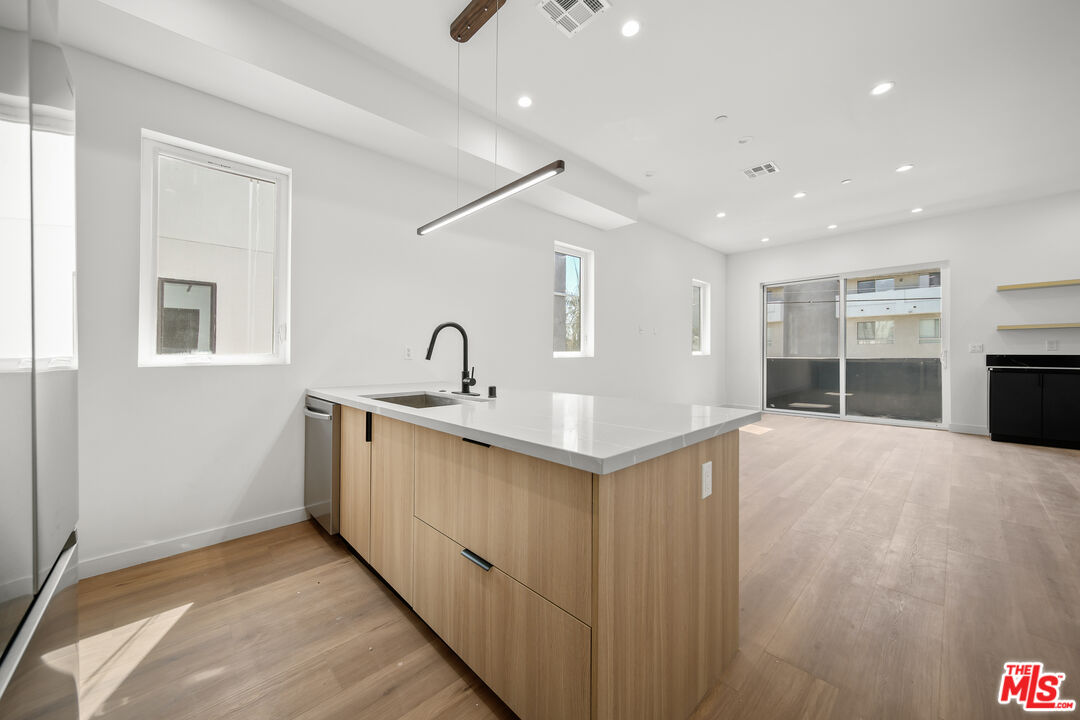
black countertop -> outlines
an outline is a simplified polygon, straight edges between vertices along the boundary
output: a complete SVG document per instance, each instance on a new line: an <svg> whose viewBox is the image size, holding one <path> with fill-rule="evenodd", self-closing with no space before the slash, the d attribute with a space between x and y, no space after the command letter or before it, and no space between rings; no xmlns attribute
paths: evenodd
<svg viewBox="0 0 1080 720"><path fill-rule="evenodd" d="M1023 355L987 354L986 359L986 367L1043 368L1051 368L1080 369L1080 355L1061 355L1055 354Z"/></svg>

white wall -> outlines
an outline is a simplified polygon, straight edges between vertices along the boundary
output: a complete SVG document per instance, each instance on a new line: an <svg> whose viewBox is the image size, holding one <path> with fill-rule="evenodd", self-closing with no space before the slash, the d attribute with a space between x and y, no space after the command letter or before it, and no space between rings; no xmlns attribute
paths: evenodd
<svg viewBox="0 0 1080 720"><path fill-rule="evenodd" d="M1070 193L1027 202L936 218L930 217L894 226L729 256L727 266L727 327L726 400L732 404L761 407L761 284L834 273L916 265L930 267L947 262L948 274L942 278L949 312L942 325L943 341L949 350L951 429L968 432L987 431L985 355L968 353L968 344L983 344L987 353L1044 353L1046 340L1058 340L1060 354L1080 354L1080 329L996 332L998 324L1080 322L1080 287L997 293L998 284L1080 278L1080 193Z"/></svg>
<svg viewBox="0 0 1080 720"><path fill-rule="evenodd" d="M433 362L402 359L406 344L421 358L432 329L441 321L457 320L467 328L480 387L498 385L714 403L721 397L724 256L644 224L605 233L510 200L424 239L414 229L456 205L454 181L84 53L69 53L79 97L78 184L80 367L80 526L84 575L301 518L303 441L301 404L305 387L453 378L459 373L460 344L453 336L442 337ZM293 168L292 363L286 366L166 368L137 368L140 131L142 127ZM596 255L596 358L554 361L551 356L552 244L556 239L594 250ZM693 277L713 284L713 356L690 357L689 285Z"/></svg>

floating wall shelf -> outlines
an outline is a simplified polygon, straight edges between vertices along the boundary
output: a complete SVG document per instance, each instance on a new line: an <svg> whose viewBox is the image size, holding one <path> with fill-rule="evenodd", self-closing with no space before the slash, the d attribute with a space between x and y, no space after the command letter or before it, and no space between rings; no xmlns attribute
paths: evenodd
<svg viewBox="0 0 1080 720"><path fill-rule="evenodd" d="M1009 291L1058 287L1080 285L1080 279L1064 280L1041 282L1017 284L997 285L997 292Z"/></svg>
<svg viewBox="0 0 1080 720"><path fill-rule="evenodd" d="M1057 323L1035 324L1005 325L997 325L997 331L1014 330L1035 330L1052 329L1075 328L1080 328L1080 322L1076 323Z"/></svg>

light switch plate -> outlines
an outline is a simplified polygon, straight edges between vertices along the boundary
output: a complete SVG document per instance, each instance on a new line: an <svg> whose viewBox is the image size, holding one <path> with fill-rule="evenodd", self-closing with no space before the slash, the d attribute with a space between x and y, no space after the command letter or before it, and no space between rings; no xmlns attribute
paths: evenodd
<svg viewBox="0 0 1080 720"><path fill-rule="evenodd" d="M981 344L968 344L968 353L984 353L984 345L980 343Z"/></svg>
<svg viewBox="0 0 1080 720"><path fill-rule="evenodd" d="M1056 340L1047 340L1045 343L1045 347L1047 351L1057 351L1059 348L1059 342Z"/></svg>
<svg viewBox="0 0 1080 720"><path fill-rule="evenodd" d="M702 464L701 476L702 488L702 499L709 497L712 493L712 461L708 461Z"/></svg>

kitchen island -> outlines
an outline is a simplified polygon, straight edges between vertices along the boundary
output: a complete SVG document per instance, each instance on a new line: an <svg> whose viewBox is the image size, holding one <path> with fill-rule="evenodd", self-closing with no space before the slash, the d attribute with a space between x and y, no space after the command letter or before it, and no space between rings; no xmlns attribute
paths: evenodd
<svg viewBox="0 0 1080 720"><path fill-rule="evenodd" d="M439 392L445 385L314 388L308 394L339 405L340 534L511 709L524 718L678 718L689 714L735 656L738 639L738 428L761 418L757 411L534 391L503 391L496 400Z"/></svg>

